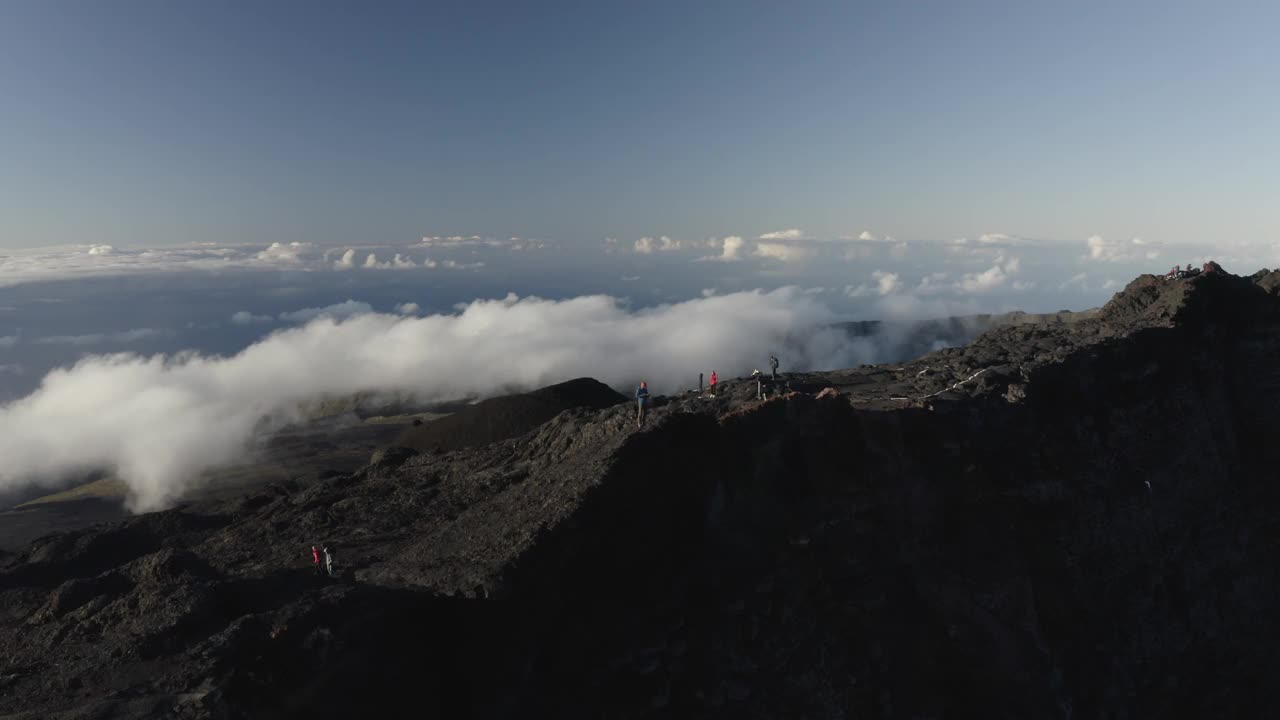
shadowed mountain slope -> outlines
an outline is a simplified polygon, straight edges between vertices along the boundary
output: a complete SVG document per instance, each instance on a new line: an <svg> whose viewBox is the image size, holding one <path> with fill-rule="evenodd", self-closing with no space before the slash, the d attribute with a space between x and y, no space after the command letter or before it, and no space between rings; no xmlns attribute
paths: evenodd
<svg viewBox="0 0 1280 720"><path fill-rule="evenodd" d="M452 450L484 445L518 436L530 431L564 411L573 408L601 409L624 402L626 398L602 383L590 378L579 378L529 392L490 398L462 408L447 416L407 430L398 438L397 445L418 450Z"/></svg>
<svg viewBox="0 0 1280 720"><path fill-rule="evenodd" d="M1139 277L1093 318L1067 324L999 327L969 344L898 365L789 376L792 391L760 403L752 381L728 380L716 397L657 398L650 424L636 430L630 406L567 410L521 436L449 453L383 453L365 469L301 486L281 484L234 502L199 505L47 538L0 562L0 717L241 718L397 716L625 718L1262 717L1277 704L1280 628L1272 607L1280 585L1273 549L1280 535L1280 495L1272 475L1280 454L1280 307L1274 273L1245 278L1210 271L1190 280ZM339 578L314 576L307 548L321 542L335 548Z"/></svg>

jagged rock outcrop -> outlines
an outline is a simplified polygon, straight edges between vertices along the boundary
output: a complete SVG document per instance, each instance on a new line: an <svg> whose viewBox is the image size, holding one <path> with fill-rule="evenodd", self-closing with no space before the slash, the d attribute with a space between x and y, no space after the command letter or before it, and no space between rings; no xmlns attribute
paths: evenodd
<svg viewBox="0 0 1280 720"><path fill-rule="evenodd" d="M712 397L657 398L649 425L637 431L629 406L565 411L520 437L448 453L396 454L395 462L301 486L276 486L238 503L195 506L38 541L20 555L0 559L0 712L23 717L687 717L1258 717L1275 705L1279 626L1270 607L1280 585L1271 557L1280 500L1272 482L1280 406L1280 301L1263 281L1208 271L1190 280L1139 277L1093 318L1069 324L998 327L971 344L900 365L788 376L790 391L758 403L753 382L729 381ZM307 548L322 542L335 549L339 578L315 576Z"/></svg>

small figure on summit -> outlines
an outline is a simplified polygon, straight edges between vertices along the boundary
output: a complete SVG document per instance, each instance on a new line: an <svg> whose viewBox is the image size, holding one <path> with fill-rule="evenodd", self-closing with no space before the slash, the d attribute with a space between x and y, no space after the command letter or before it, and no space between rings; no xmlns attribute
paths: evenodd
<svg viewBox="0 0 1280 720"><path fill-rule="evenodd" d="M715 397L718 383L718 377L716 372L713 368L709 378L709 393L711 397Z"/></svg>
<svg viewBox="0 0 1280 720"><path fill-rule="evenodd" d="M320 574L321 569L320 560L320 553L316 546L312 546L311 548L313 559L313 568L315 574Z"/></svg>
<svg viewBox="0 0 1280 720"><path fill-rule="evenodd" d="M771 376L774 381L778 380L779 359L772 354L769 359L769 365L771 369Z"/></svg>
<svg viewBox="0 0 1280 720"><path fill-rule="evenodd" d="M333 556L328 546L324 546L323 550L326 572L331 578L334 574L333 569Z"/></svg>
<svg viewBox="0 0 1280 720"><path fill-rule="evenodd" d="M637 427L643 426L646 417L649 398L649 393L646 381L641 381L635 393L637 401Z"/></svg>

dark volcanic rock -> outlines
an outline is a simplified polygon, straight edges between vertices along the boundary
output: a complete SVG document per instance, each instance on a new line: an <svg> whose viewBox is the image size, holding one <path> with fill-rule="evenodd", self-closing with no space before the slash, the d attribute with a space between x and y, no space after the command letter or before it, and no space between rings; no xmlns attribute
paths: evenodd
<svg viewBox="0 0 1280 720"><path fill-rule="evenodd" d="M530 431L563 411L574 408L603 409L623 402L628 399L592 378L580 378L526 393L491 398L461 409L447 416L405 431L396 444L421 451L432 450L451 450L484 445L516 437Z"/></svg>
<svg viewBox="0 0 1280 720"><path fill-rule="evenodd" d="M1090 320L995 328L970 344L898 365L789 376L778 396L758 403L753 381L728 380L715 397L657 398L650 424L637 431L629 405L562 411L518 437L447 453L395 454L394 461L299 488L269 488L247 501L185 508L39 541L4 563L0 585L0 716L253 718L316 717L1004 717L1265 717L1275 705L1280 627L1271 608L1280 580L1271 557L1280 502L1270 471L1278 460L1280 304L1266 280L1206 272L1189 280L1139 277ZM322 543L335 549L339 579L316 576L310 567L309 546Z"/></svg>

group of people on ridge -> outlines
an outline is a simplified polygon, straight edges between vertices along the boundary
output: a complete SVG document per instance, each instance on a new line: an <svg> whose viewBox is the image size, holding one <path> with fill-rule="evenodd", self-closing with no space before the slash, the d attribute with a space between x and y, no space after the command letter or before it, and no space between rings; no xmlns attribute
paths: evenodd
<svg viewBox="0 0 1280 720"><path fill-rule="evenodd" d="M1185 269L1181 269L1176 264L1164 277L1167 279L1180 279L1197 276L1203 271L1193 268L1192 264L1188 263Z"/></svg>
<svg viewBox="0 0 1280 720"><path fill-rule="evenodd" d="M646 419L650 396L646 381L642 380L634 393L637 403L637 427L643 426ZM713 369L710 374L709 379L708 396L715 398L718 384L718 373ZM771 355L769 361L772 379L775 383L778 378L779 361L776 356ZM757 378L757 390L758 397L762 397L760 381L760 373L757 369L754 374ZM699 372L699 396L703 395L704 387L703 382L704 376Z"/></svg>

